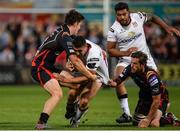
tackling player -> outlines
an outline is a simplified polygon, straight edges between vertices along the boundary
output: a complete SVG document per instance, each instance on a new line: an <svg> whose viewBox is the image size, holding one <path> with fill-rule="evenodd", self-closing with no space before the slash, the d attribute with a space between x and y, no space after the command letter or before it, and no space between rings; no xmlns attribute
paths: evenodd
<svg viewBox="0 0 180 131"><path fill-rule="evenodd" d="M157 68L148 48L147 44L143 27L144 23L148 22L149 21L159 25L162 28L168 33L171 35L175 34L180 37L180 32L176 29L168 25L158 17L154 15L145 13L144 12L130 13L129 8L127 4L122 2L117 3L115 6L116 20L109 30L107 38L107 50L110 56L113 57L117 57L119 60L115 70L115 78L117 78L122 72L126 66L130 64L131 59L130 58L131 53L138 50L143 52L147 54L148 58L147 63L148 66L157 71ZM124 113L120 117L116 119L116 122L120 123L127 122L131 122L131 117L129 108L128 103L128 95L124 85L124 83L120 83L116 89L117 96L120 102L121 108L122 108ZM116 46L117 44L118 48L117 50Z"/></svg>
<svg viewBox="0 0 180 131"><path fill-rule="evenodd" d="M81 23L84 19L84 17L78 12L74 10L70 10L66 15L65 20L65 24L63 25L46 38L42 45L39 48L33 60L32 61L32 69L31 74L34 79L41 84L42 87L51 95L49 99L45 102L43 110L41 114L38 122L35 128L36 129L46 129L46 124L50 115L62 97L63 95L61 87L58 82L55 74L57 74L63 70L55 68L54 64L57 56L64 51L65 51L72 63L76 68L76 69L87 77L92 80L96 80L96 75L91 74L85 67L81 61L75 54L75 52L72 46L72 40L70 36L71 35L76 35L78 31L80 28Z"/></svg>
<svg viewBox="0 0 180 131"><path fill-rule="evenodd" d="M109 77L108 66L106 52L100 48L97 44L95 44L88 40L86 40L82 37L81 36L77 36L73 41L74 49L77 53L79 53L82 60L86 66L90 71L98 76L98 78L96 81L92 81L86 77L80 74L78 78L77 75L75 78L71 79L61 78L62 83L63 82L72 83L79 83L81 84L80 88L76 89L70 89L66 109L67 111L65 115L66 118L69 119L71 118L71 126L73 127L77 127L79 123L81 118L86 111L87 113L89 101L93 98L102 86L104 84L108 85Z"/></svg>
<svg viewBox="0 0 180 131"><path fill-rule="evenodd" d="M160 125L160 120L162 116L166 112L169 102L168 93L165 87L162 83L157 72L151 68L147 66L147 62L148 58L146 54L140 51L131 54L131 64L127 66L121 74L113 81L111 79L110 84L112 86L116 86L120 84L126 79L129 77L131 77L140 89L139 94L139 98L135 111L133 118L133 123L139 127L142 128L148 127L150 125L154 127L159 127ZM171 121L172 119L169 122L169 124L174 124L177 122L176 125L180 122L174 120L174 123Z"/></svg>

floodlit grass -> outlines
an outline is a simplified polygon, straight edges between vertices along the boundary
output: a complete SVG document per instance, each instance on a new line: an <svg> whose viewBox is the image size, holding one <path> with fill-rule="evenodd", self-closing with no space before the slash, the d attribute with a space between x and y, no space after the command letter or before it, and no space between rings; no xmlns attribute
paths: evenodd
<svg viewBox="0 0 180 131"><path fill-rule="evenodd" d="M23 85L15 85L17 86L11 85L13 86L0 86L0 130L30 130L34 129L35 124L39 118L39 114L42 110L44 102L48 98L48 94L41 88L37 85L31 85L27 86ZM80 130L123 130L121 129L130 130L139 129L136 127L131 126L131 124L124 124L120 125L115 122L115 119L122 113L118 102L115 93L114 89L101 89L95 98L91 101L89 110L85 117L82 120L78 128L75 129ZM68 89L63 87L64 96L58 106L53 113L49 120L49 124L53 129L58 130L73 130L69 126L69 121L64 118L65 109L67 97L67 93ZM180 96L180 88L176 87L170 87L169 90L170 98L171 102L171 106L169 110L174 113L178 117L180 117L180 106L179 102ZM132 87L128 87L129 99L129 104L132 114L137 103L138 95L138 88ZM180 127L165 126L167 127L162 127L157 130L167 130L171 129L171 130L175 129L176 130L180 129ZM149 129L157 129L155 128L146 128Z"/></svg>

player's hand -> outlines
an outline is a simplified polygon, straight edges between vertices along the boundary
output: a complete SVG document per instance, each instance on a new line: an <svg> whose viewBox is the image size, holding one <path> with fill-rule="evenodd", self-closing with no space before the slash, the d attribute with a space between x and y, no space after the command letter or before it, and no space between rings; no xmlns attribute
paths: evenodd
<svg viewBox="0 0 180 131"><path fill-rule="evenodd" d="M139 122L138 127L141 128L145 128L149 126L150 122L150 120L146 118L144 119L143 119Z"/></svg>
<svg viewBox="0 0 180 131"><path fill-rule="evenodd" d="M115 81L111 80L108 81L109 86L113 87L113 88L117 86L117 83Z"/></svg>
<svg viewBox="0 0 180 131"><path fill-rule="evenodd" d="M93 74L88 78L94 81L97 80L97 75Z"/></svg>
<svg viewBox="0 0 180 131"><path fill-rule="evenodd" d="M73 65L70 61L71 60L68 60L65 66L68 70L73 71L74 70L74 66Z"/></svg>
<svg viewBox="0 0 180 131"><path fill-rule="evenodd" d="M72 82L71 79L69 79L61 75L59 75L59 81L62 82L67 83L71 83Z"/></svg>
<svg viewBox="0 0 180 131"><path fill-rule="evenodd" d="M180 30L177 29L171 26L170 26L166 28L166 32L170 35L173 36L175 34L178 36L180 36Z"/></svg>
<svg viewBox="0 0 180 131"><path fill-rule="evenodd" d="M128 57L129 56L134 52L138 50L138 48L136 47L132 47L128 49L127 52Z"/></svg>

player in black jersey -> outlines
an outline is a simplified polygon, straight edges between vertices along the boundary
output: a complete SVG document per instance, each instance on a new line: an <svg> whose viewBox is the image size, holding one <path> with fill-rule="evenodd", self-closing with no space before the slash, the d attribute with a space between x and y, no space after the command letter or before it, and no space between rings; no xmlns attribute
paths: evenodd
<svg viewBox="0 0 180 131"><path fill-rule="evenodd" d="M138 52L134 52L131 56L131 64L125 68L123 72L119 76L117 79L109 81L109 84L116 87L122 82L129 77L131 77L140 89L139 93L139 97L138 104L137 104L133 118L133 123L138 125L138 127L143 128L147 127L150 125L154 127L159 127L160 123L161 116L166 112L169 102L168 93L165 87L162 83L157 72L147 66L147 55L140 51L136 51ZM172 120L168 122L172 124Z"/></svg>
<svg viewBox="0 0 180 131"><path fill-rule="evenodd" d="M63 69L57 69L54 65L57 56L64 51L65 51L72 64L74 65L77 70L83 74L88 78L92 80L96 80L96 75L94 75L86 69L82 62L76 55L72 46L72 40L70 36L71 35L76 35L78 31L80 28L81 23L84 19L84 18L80 13L75 10L70 10L66 15L65 20L65 24L63 25L46 38L42 45L39 48L33 60L32 61L32 69L31 74L34 79L41 84L41 85L51 96L45 103L44 108L41 114L38 122L36 126L36 129L45 129L47 121L53 110L56 106L62 97L63 95L61 87L58 82L59 81L55 78L60 72L67 76L69 76L67 72L63 71L61 70Z"/></svg>

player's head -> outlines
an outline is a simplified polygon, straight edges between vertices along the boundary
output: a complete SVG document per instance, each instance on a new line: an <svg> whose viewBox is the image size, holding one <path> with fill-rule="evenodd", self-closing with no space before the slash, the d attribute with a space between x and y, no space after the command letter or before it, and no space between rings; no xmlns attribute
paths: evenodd
<svg viewBox="0 0 180 131"><path fill-rule="evenodd" d="M131 70L133 73L138 72L144 71L143 70L145 66L146 66L148 57L147 56L146 54L140 51L139 51L132 53L131 58Z"/></svg>
<svg viewBox="0 0 180 131"><path fill-rule="evenodd" d="M88 47L86 41L82 36L76 36L73 41L74 50L82 54L82 55L86 54L86 53L88 49Z"/></svg>
<svg viewBox="0 0 180 131"><path fill-rule="evenodd" d="M130 16L128 4L123 2L120 2L116 4L114 9L115 9L116 16L116 20L123 26L125 26L129 25L130 21L131 21Z"/></svg>
<svg viewBox="0 0 180 131"><path fill-rule="evenodd" d="M80 13L73 9L74 10L71 10L66 14L65 19L65 24L67 24L70 29L71 36L72 35L78 34L76 33L79 31L81 24L84 19L84 16Z"/></svg>

